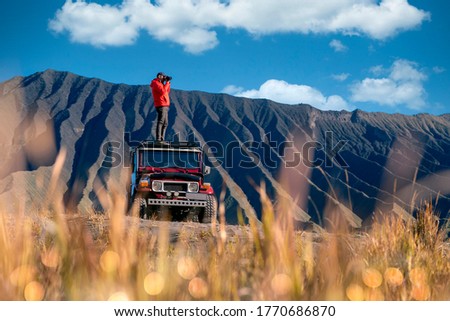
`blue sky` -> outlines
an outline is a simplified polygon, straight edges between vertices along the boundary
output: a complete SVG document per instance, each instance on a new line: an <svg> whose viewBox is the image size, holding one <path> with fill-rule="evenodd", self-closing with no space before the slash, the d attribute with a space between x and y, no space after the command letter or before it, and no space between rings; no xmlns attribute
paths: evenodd
<svg viewBox="0 0 450 321"><path fill-rule="evenodd" d="M15 0L2 3L0 13L0 33L2 41L0 53L0 82L20 74L24 76L48 69L67 71L116 83L135 85L147 85L159 70L173 76L172 88L230 94L254 98L267 98L287 104L307 103L324 110L359 109L382 112L411 114L422 113L441 114L450 112L450 54L449 23L450 1L362 0L332 0L322 1L300 0L163 0L45 1Z"/></svg>

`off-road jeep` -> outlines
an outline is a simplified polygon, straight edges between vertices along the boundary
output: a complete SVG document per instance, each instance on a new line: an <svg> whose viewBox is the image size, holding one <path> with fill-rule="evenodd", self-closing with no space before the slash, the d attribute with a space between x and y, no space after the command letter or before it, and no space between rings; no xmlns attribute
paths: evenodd
<svg viewBox="0 0 450 321"><path fill-rule="evenodd" d="M145 141L130 149L131 171L131 182L128 195L131 207L137 210L141 218L148 218L197 221L203 223L209 223L213 217L217 215L217 200L212 186L204 181L204 176L210 173L210 168L204 165L204 157L202 149L198 142L167 142L163 143L151 141Z"/></svg>

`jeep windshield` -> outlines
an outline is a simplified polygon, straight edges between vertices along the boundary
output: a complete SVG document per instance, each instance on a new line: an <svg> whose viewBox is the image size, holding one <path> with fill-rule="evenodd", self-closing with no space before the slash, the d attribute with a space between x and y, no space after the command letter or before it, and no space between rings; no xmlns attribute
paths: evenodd
<svg viewBox="0 0 450 321"><path fill-rule="evenodd" d="M198 169L201 167L201 157L199 152L194 151L172 150L168 149L162 150L139 150L139 167L171 168Z"/></svg>

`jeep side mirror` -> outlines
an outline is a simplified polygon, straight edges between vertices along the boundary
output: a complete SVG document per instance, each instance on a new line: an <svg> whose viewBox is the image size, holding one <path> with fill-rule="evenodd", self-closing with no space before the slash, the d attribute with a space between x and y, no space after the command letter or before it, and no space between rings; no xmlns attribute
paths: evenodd
<svg viewBox="0 0 450 321"><path fill-rule="evenodd" d="M211 171L211 168L208 166L204 166L204 172L203 170L204 174L205 175L209 175Z"/></svg>

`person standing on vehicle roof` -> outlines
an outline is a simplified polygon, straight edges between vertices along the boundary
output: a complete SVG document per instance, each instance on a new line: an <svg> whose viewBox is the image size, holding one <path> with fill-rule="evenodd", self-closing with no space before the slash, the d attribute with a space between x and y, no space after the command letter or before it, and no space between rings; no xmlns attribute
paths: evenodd
<svg viewBox="0 0 450 321"><path fill-rule="evenodd" d="M153 79L150 85L154 101L154 105L156 109L157 113L156 139L158 141L164 141L165 134L168 124L168 114L170 103L169 95L170 91L171 81L172 77L166 75L162 72L159 72L154 80Z"/></svg>

